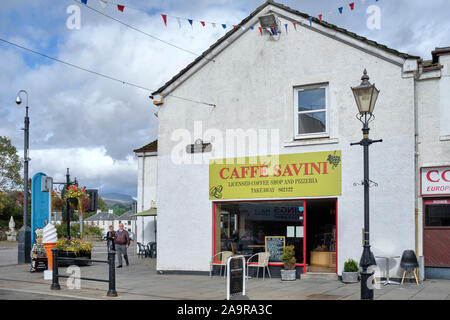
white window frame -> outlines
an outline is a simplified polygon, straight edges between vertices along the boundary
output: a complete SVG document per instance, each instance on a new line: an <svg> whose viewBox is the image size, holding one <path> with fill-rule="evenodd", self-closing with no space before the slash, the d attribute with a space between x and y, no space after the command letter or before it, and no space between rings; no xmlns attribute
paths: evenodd
<svg viewBox="0 0 450 320"><path fill-rule="evenodd" d="M330 109L329 105L328 90L329 86L328 83L321 83L323 84L311 85L303 86L294 88L294 93L293 114L294 126L293 131L295 140L313 139L322 138L326 138L330 137L329 131L330 133L329 123L330 125L329 117ZM321 109L312 111L299 111L298 100L298 93L302 91L314 90L316 89L325 89L325 109ZM298 131L299 114L315 113L316 112L325 112L325 124L326 128L325 132L303 134L299 134Z"/></svg>

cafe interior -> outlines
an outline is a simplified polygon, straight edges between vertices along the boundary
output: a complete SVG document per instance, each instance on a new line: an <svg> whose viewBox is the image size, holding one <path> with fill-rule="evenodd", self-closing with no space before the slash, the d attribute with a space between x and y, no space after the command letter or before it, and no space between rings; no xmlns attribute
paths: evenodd
<svg viewBox="0 0 450 320"><path fill-rule="evenodd" d="M305 200L285 201L237 202L215 203L214 238L214 254L221 252L230 251L234 254L250 256L259 252L267 252L269 239L277 238L286 246L293 244L298 267L303 267L303 272L336 273L336 255L337 245L336 241L337 231L336 225L337 217L336 213L337 203L336 199ZM279 255L270 255L269 266L283 266Z"/></svg>

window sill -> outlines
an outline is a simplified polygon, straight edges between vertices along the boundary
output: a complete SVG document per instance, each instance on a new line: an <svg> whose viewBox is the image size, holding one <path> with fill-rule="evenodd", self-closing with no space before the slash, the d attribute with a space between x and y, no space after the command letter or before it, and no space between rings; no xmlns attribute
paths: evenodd
<svg viewBox="0 0 450 320"><path fill-rule="evenodd" d="M305 146L318 145L335 144L339 143L339 139L337 138L317 138L315 139L305 139L297 140L285 141L284 143L284 147L290 147Z"/></svg>

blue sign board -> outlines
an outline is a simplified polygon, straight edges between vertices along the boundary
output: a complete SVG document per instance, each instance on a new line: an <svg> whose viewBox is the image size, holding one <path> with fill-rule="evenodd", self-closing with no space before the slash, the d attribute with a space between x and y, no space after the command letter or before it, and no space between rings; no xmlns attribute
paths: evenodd
<svg viewBox="0 0 450 320"><path fill-rule="evenodd" d="M38 173L33 176L31 184L31 248L35 241L35 230L40 228L44 228L45 225L44 222L46 219L50 223L50 207L51 205L50 200L50 196L49 192L42 192L41 189L42 184L42 180L46 175L43 173Z"/></svg>

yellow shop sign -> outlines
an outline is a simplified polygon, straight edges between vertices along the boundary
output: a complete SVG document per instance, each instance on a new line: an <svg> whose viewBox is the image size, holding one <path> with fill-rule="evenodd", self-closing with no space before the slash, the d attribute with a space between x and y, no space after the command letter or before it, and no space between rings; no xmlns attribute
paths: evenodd
<svg viewBox="0 0 450 320"><path fill-rule="evenodd" d="M226 199L284 198L291 197L332 196L341 195L341 151L322 152L280 155L276 157L253 157L210 160L209 171L209 195L211 200Z"/></svg>

